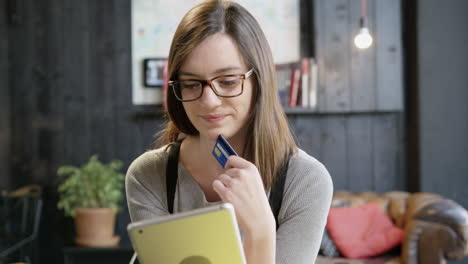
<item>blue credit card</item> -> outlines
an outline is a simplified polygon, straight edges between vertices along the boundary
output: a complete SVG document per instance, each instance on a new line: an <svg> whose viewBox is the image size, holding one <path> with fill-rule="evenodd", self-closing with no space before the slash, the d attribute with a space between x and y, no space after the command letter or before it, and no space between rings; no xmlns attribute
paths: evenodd
<svg viewBox="0 0 468 264"><path fill-rule="evenodd" d="M216 158L223 168L224 168L226 164L229 157L229 156L233 155L238 156L237 154L227 141L222 135L219 135L212 152L213 156Z"/></svg>

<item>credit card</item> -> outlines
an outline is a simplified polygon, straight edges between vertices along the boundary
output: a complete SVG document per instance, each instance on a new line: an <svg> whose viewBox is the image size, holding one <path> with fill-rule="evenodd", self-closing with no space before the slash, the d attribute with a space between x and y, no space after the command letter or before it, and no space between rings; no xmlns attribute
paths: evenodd
<svg viewBox="0 0 468 264"><path fill-rule="evenodd" d="M216 158L223 168L224 168L226 164L229 157L229 156L233 155L238 156L237 154L227 141L222 135L219 135L212 152L213 156Z"/></svg>

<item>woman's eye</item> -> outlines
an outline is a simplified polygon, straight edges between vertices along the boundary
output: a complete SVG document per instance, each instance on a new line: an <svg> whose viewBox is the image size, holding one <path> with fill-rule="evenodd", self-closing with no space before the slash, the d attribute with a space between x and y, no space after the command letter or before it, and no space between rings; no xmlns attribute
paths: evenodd
<svg viewBox="0 0 468 264"><path fill-rule="evenodd" d="M234 86L238 84L239 83L239 79L237 78L226 78L224 79L220 79L219 81L220 85L229 87L230 86Z"/></svg>
<svg viewBox="0 0 468 264"><path fill-rule="evenodd" d="M181 88L186 89L194 89L198 87L199 85L199 83L195 82L182 82L181 84Z"/></svg>

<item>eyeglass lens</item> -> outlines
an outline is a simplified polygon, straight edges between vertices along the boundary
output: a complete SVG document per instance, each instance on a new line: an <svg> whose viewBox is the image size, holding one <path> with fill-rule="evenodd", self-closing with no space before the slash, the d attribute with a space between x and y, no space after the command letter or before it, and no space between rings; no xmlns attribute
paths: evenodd
<svg viewBox="0 0 468 264"><path fill-rule="evenodd" d="M240 95L242 92L242 82L243 80L241 76L222 76L211 81L211 87L216 95L223 97L231 97ZM204 85L209 84L205 80L205 82L193 80L189 80L185 81L180 81L174 84L174 90L178 98L184 101L192 100L197 99L202 96Z"/></svg>

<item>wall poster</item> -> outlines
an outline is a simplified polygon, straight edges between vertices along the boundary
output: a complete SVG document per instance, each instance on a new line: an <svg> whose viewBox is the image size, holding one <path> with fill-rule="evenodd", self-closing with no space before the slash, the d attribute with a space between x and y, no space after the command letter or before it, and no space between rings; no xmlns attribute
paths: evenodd
<svg viewBox="0 0 468 264"><path fill-rule="evenodd" d="M202 0L180 0L176 1L166 0L132 0L131 10L132 60L132 101L134 105L153 105L162 103L162 89L157 85L151 86L145 85L145 64L145 59L158 58L167 58L172 38L179 22L187 11ZM299 61L300 54L299 1L269 0L236 0L250 11L260 24L268 40L273 52L274 59L277 64ZM146 70L150 66L155 64L146 64Z"/></svg>

